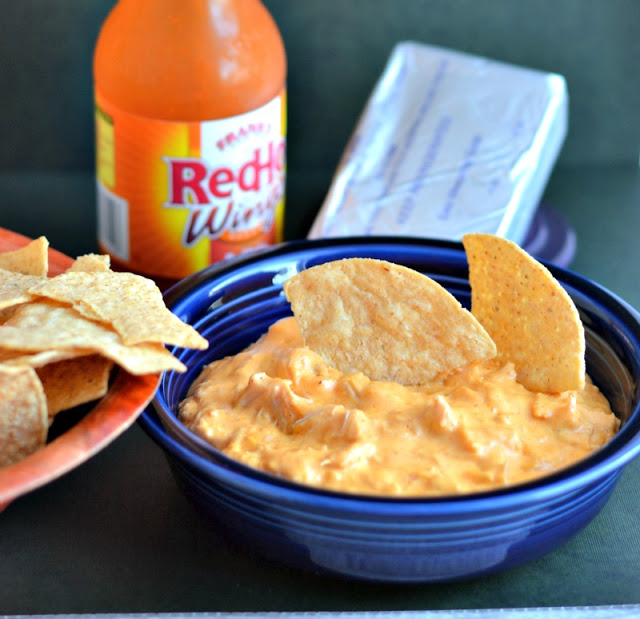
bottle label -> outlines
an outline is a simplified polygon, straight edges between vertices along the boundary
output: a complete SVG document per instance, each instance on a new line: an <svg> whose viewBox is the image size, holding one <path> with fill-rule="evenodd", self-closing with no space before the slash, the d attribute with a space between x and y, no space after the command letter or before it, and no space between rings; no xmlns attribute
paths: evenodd
<svg viewBox="0 0 640 619"><path fill-rule="evenodd" d="M96 93L96 160L98 216L98 235L100 247L132 271L174 279L181 278L212 263L282 240L284 209L286 101L284 92L260 108L231 118L201 122L177 122L153 120L123 112Z"/></svg>

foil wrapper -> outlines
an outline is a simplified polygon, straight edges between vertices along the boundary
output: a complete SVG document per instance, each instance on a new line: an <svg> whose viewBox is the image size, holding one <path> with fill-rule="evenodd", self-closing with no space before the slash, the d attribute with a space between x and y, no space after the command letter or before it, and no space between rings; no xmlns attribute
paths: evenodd
<svg viewBox="0 0 640 619"><path fill-rule="evenodd" d="M381 235L412 236L458 240L467 232L489 232L522 243L566 136L568 119L568 99L566 83L561 75L534 70L460 52L413 42L397 43L363 111L338 166L327 196L310 230L308 238Z"/></svg>

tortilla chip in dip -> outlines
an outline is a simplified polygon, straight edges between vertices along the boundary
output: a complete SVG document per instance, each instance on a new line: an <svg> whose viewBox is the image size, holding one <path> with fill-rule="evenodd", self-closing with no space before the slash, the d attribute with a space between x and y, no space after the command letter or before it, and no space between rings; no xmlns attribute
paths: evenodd
<svg viewBox="0 0 640 619"><path fill-rule="evenodd" d="M304 344L320 355L327 363L343 372L361 372L374 380L392 381L408 385L424 384L438 375L477 361L496 356L496 347L482 325L452 295L433 279L406 267L380 260L365 258L351 258L327 263L302 271L285 282L284 289L302 333Z"/></svg>
<svg viewBox="0 0 640 619"><path fill-rule="evenodd" d="M472 295L472 312L496 343L499 359L514 362L519 382L532 391L552 393L583 389L585 382L585 342L584 329L576 307L569 295L547 268L513 242L493 235L477 233L465 235L462 240L467 254Z"/></svg>

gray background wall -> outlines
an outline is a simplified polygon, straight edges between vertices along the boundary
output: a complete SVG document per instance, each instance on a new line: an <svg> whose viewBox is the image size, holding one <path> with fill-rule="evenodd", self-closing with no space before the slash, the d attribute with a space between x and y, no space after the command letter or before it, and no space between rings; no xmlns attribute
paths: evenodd
<svg viewBox="0 0 640 619"><path fill-rule="evenodd" d="M396 41L415 39L565 75L570 92L570 129L558 166L563 167L636 162L640 140L640 36L640 0L264 0L283 32L289 60L289 181L288 237L303 235L326 190L339 157L360 112ZM93 167L93 139L91 53L101 24L115 0L0 0L0 172L90 173Z"/></svg>

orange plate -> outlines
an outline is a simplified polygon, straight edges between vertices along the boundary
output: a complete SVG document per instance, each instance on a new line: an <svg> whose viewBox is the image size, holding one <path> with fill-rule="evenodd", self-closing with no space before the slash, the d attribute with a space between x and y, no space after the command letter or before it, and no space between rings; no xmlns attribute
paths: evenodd
<svg viewBox="0 0 640 619"><path fill-rule="evenodd" d="M117 369L107 394L76 424L44 447L16 464L0 469L0 511L16 498L59 477L87 460L129 428L153 397L159 383L159 375L134 376L121 369ZM28 238L0 228L0 252L14 250L28 243ZM49 248L49 275L53 276L65 270L72 262L70 257Z"/></svg>

